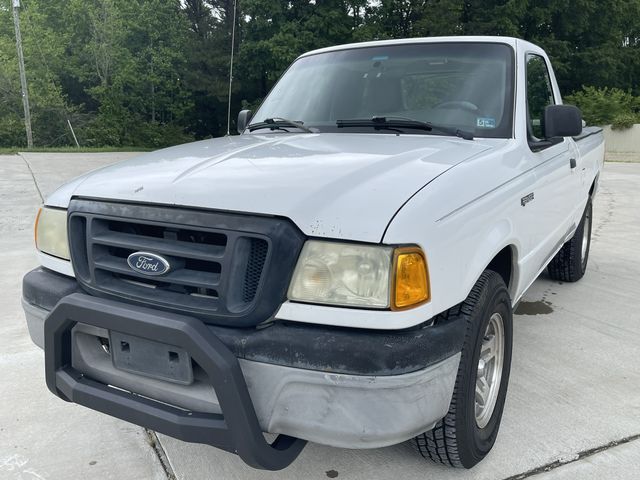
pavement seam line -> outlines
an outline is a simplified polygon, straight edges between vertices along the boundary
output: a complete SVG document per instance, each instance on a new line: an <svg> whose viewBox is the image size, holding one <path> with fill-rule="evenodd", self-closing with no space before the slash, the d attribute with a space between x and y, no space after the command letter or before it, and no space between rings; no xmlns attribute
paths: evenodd
<svg viewBox="0 0 640 480"><path fill-rule="evenodd" d="M30 174L34 183L36 189L40 198L42 203L44 204L44 197L38 183L29 161L20 153L16 154L21 158L27 167Z"/></svg>
<svg viewBox="0 0 640 480"><path fill-rule="evenodd" d="M146 435L148 443L152 448L166 476L167 480L176 480L177 478L174 472L167 455L164 449L161 444L159 439L154 431L145 428L144 431Z"/></svg>
<svg viewBox="0 0 640 480"><path fill-rule="evenodd" d="M567 460L558 460L522 473L505 478L504 480L522 480L539 474L544 473L589 457L618 446L633 442L640 439L640 434L630 436L615 440L601 446L586 450L577 453L575 457Z"/></svg>

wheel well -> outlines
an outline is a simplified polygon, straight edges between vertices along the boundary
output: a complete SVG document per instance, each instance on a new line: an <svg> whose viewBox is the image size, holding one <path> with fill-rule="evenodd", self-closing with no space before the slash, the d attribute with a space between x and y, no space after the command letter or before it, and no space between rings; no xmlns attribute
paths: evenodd
<svg viewBox="0 0 640 480"><path fill-rule="evenodd" d="M503 279L507 287L510 289L510 284L513 272L513 250L511 246L507 246L498 253L491 261L487 267L487 269L491 270L499 274Z"/></svg>

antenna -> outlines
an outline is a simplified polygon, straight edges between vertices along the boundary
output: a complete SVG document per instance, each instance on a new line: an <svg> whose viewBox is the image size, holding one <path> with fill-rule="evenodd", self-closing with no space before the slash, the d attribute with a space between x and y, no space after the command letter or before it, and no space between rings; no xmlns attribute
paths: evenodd
<svg viewBox="0 0 640 480"><path fill-rule="evenodd" d="M235 47L235 32L236 20L237 4L237 0L234 0L233 19L232 30L231 49L230 62L229 79L228 102L227 132L226 135L228 136L230 135L231 115L231 100L232 94L233 72L234 51Z"/></svg>

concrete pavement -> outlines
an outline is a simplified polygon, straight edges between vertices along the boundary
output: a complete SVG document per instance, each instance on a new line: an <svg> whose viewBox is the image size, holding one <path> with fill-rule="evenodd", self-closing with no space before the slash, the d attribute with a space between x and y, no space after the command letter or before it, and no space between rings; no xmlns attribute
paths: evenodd
<svg viewBox="0 0 640 480"><path fill-rule="evenodd" d="M116 420L73 404L63 402L49 393L44 382L43 353L30 342L20 304L21 294L21 275L37 265L33 250L33 222L36 211L41 202L36 186L23 158L16 156L0 156L0 263L2 270L0 277L0 372L0 479L14 480L57 479L166 479L166 474L143 429ZM53 184L70 177L64 172L75 173L90 165L91 161L51 162L44 159L36 162L37 179L42 177L41 188L50 192Z"/></svg>
<svg viewBox="0 0 640 480"><path fill-rule="evenodd" d="M45 196L64 180L128 154L29 154L22 156L0 156L0 263L6 271L0 278L0 364L5 368L0 380L4 400L0 415L0 478L120 478L165 478L170 474L182 479L293 479L308 478L387 479L498 479L535 477L540 479L637 478L637 466L640 462L640 342L640 208L640 164L607 164L595 208L593 241L589 269L584 279L576 284L562 284L543 277L530 288L515 318L514 353L511 380L501 431L494 449L487 459L471 471L451 470L420 459L405 445L366 451L341 450L310 444L295 463L283 472L271 473L252 470L234 456L206 446L188 444L160 435L160 448L152 448L144 430L57 399L47 391L42 375L42 352L30 343L19 304L21 275L36 264L32 248L32 222L39 200L36 183ZM168 461L165 469L157 456L165 451Z"/></svg>

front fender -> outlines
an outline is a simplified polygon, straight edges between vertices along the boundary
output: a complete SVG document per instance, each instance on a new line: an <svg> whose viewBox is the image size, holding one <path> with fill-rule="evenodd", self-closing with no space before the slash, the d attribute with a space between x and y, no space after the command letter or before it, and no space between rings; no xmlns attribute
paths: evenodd
<svg viewBox="0 0 640 480"><path fill-rule="evenodd" d="M520 162L517 145L510 143L506 149L462 163L441 176L411 198L397 213L388 226L383 239L384 244L419 244L425 252L428 263L431 291L431 308L435 315L463 301L468 295L478 279L497 254L509 246L512 252L511 264L510 295L515 298L521 281L520 261L524 251L522 233L522 222L526 220L521 216L520 193L528 188L529 179L521 173L527 166Z"/></svg>
<svg viewBox="0 0 640 480"><path fill-rule="evenodd" d="M461 302L466 298L480 276L498 253L508 246L512 249L512 268L509 289L513 299L520 281L518 261L521 244L515 235L513 223L506 216L496 221L483 215L474 208L467 212L460 212L451 218L424 224L416 224L415 219L420 209L417 205L407 205L390 226L384 239L384 243L395 244L416 243L422 247L427 257L430 278L432 311L437 314Z"/></svg>

